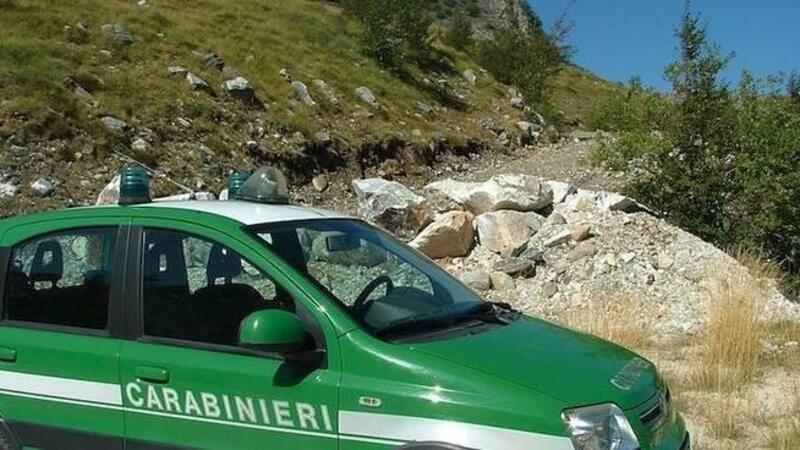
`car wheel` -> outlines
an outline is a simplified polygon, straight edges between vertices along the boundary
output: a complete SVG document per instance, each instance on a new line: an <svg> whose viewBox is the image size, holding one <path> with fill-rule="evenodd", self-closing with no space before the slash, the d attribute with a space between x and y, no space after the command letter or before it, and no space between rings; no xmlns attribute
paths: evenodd
<svg viewBox="0 0 800 450"><path fill-rule="evenodd" d="M0 450L17 450L18 446L16 444L15 440L5 425L5 423L0 423Z"/></svg>

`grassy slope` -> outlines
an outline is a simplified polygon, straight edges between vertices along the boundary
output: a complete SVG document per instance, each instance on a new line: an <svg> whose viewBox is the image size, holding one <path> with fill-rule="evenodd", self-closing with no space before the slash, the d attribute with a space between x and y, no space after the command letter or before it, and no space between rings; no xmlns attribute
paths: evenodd
<svg viewBox="0 0 800 450"><path fill-rule="evenodd" d="M428 143L442 133L455 145L472 140L494 143L496 138L476 123L488 118L513 130L522 113L510 107L508 89L480 70L469 56L436 43L436 50L450 68L425 72L415 69L404 79L382 69L358 51L359 24L333 3L311 0L230 2L223 0L152 0L146 8L131 0L75 0L68 2L37 0L0 0L0 140L15 134L26 146L46 140L47 158L57 159L26 170L15 182L24 187L38 176L56 177L72 192L71 200L83 203L98 187L96 181L78 186L76 174L90 173L105 181L119 163L108 159L108 148L127 149L131 136L122 138L105 133L98 118L108 114L126 120L136 131L150 127L161 139L147 154L134 154L137 158L171 170L173 176L191 185L196 179L216 179L232 168L255 163L241 145L255 138L254 130L263 125L268 133L258 141L269 156L294 155L308 158L307 149L290 138L298 130L308 138L323 128L346 148L358 148L365 143L398 137L407 142ZM215 51L247 78L266 109L254 111L223 95L216 97L190 90L184 78L167 74L168 65L181 65L198 74L221 94L222 73L201 63L203 55ZM569 67L555 81L554 101L567 119L581 118L597 93L606 89L603 81ZM292 87L278 73L283 68L308 85L319 105L307 108L296 104ZM131 30L137 42L122 47L106 38L100 28L104 23L118 23ZM374 112L355 97L355 87L369 86L381 102L380 110ZM340 96L339 105L330 104L311 82L318 77L328 82ZM444 79L452 94L462 97L460 107L442 100L433 87ZM185 148L202 144L214 152L215 169ZM77 98L64 83L71 77L93 92L90 99ZM471 87L459 75L468 67L478 74L478 83ZM421 115L418 101L437 107L431 115ZM77 160L74 153L92 146L91 156ZM191 119L191 127L180 127L177 118ZM88 33L78 32L78 22L86 26ZM0 160L0 173L9 172ZM53 168L67 167L68 174Z"/></svg>

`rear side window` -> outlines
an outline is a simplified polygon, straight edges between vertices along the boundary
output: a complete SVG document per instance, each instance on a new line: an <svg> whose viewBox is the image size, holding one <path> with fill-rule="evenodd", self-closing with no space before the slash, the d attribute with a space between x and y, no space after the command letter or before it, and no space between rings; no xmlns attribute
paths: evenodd
<svg viewBox="0 0 800 450"><path fill-rule="evenodd" d="M112 268L118 228L98 228L57 233L30 240L13 248L5 292L5 319L10 320L101 330L107 328Z"/></svg>

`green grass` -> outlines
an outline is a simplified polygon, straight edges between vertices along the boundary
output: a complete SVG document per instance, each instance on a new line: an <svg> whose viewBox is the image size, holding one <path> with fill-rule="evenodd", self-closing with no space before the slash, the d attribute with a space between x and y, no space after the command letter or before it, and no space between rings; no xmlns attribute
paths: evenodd
<svg viewBox="0 0 800 450"><path fill-rule="evenodd" d="M427 135L439 131L468 138L482 137L472 122L488 115L517 115L507 103L507 90L485 74L473 90L461 85L457 90L466 96L464 108L450 108L434 117L419 117L417 102L442 103L424 81L425 77L435 84L439 75L411 71L412 80L403 80L384 70L358 51L359 25L336 5L309 0L233 2L218 0L159 0L144 8L129 0L79 0L68 2L16 0L3 7L0 22L0 95L7 100L2 110L29 113L42 121L49 108L64 116L81 130L93 130L86 122L107 113L157 128L178 115L196 120L201 132L213 134L220 107L246 117L247 111L237 110L236 105L190 91L183 79L166 74L168 65L182 65L194 71L220 92L221 73L201 65L201 55L214 51L244 74L268 108L269 118L293 131L311 132L344 121L337 134L349 139L398 134L417 128ZM570 67L555 82L554 102L568 117L583 116L596 96L612 88L600 79ZM288 106L294 91L277 73L283 68L308 85L321 106L315 108L300 108ZM378 97L383 109L370 119L345 120L365 109L354 97L355 87L368 85ZM467 55L437 45L441 57L451 62L450 79L457 85L464 68L478 69ZM107 40L99 28L109 22L122 24L133 32L137 42L123 48ZM64 83L68 77L91 82L96 107L72 99ZM339 106L328 105L310 82L317 77L326 80L338 93L342 100ZM75 25L80 22L88 28L88 33L80 32ZM109 57L102 50L112 51Z"/></svg>

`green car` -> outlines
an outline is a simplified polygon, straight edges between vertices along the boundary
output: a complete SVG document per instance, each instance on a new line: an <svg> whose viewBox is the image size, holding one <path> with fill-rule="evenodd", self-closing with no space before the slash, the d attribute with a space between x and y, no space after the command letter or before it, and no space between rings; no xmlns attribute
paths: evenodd
<svg viewBox="0 0 800 450"><path fill-rule="evenodd" d="M3 301L0 328L0 449L226 449L361 450L384 449L447 450L464 449L523 450L689 450L689 435L671 402L669 390L651 363L618 346L517 312L508 305L487 302L428 259L387 234L355 218L323 210L287 205L281 182L268 171L259 171L233 192L234 201L147 202L146 182L123 178L122 205L71 209L0 220L0 295Z"/></svg>

